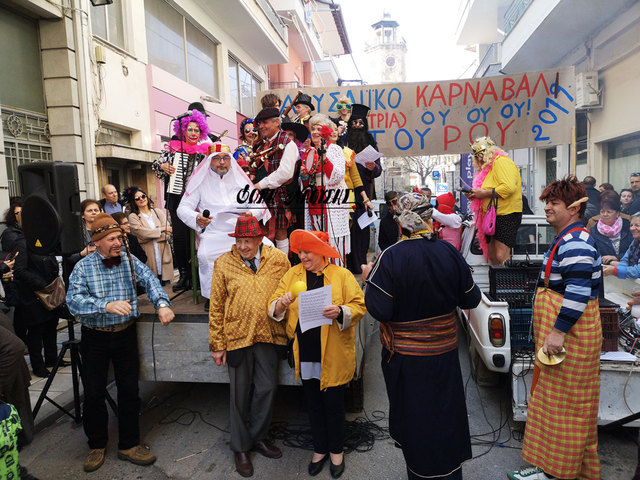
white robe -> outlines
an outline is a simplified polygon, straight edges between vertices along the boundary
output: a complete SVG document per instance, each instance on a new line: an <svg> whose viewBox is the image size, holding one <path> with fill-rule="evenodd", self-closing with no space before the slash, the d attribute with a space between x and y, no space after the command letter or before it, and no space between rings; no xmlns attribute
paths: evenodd
<svg viewBox="0 0 640 480"><path fill-rule="evenodd" d="M268 210L264 204L258 205L238 202L238 192L249 183L251 192L253 186L244 174L239 174L233 164L228 173L221 177L211 170L209 157L201 167L207 169L200 172L201 177L195 187L189 184L177 210L178 217L188 226L196 231L200 239L197 254L199 265L199 274L201 295L206 298L210 298L211 284L215 260L223 254L230 251L235 242L235 238L228 235L235 231L235 227L239 213L250 211L259 220L266 220L270 217ZM205 210L209 210L212 221L201 234L202 228L196 222L198 217ZM274 246L272 242L264 236L263 243L270 246Z"/></svg>

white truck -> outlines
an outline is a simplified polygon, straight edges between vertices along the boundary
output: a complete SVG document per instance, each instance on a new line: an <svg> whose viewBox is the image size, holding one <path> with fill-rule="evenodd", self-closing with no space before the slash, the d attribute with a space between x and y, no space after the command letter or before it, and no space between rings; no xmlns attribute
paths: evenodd
<svg viewBox="0 0 640 480"><path fill-rule="evenodd" d="M514 421L525 421L534 363L534 352L530 329L532 308L531 302L543 256L556 234L543 216L525 215L518 233L518 244L512 251L512 262L516 264L504 272L498 271L491 272L474 238L475 230L472 223L466 222L461 249L462 254L473 269L473 278L482 291L481 303L474 309L458 311L461 323L468 333L472 372L475 380L481 385L489 386L497 384L501 375L510 375L512 390L512 408ZM616 350L613 354L609 352L601 358L601 389L598 422L603 425L640 411L640 361L625 352L619 351L617 322L604 325L607 350ZM632 291L640 291L640 281L620 280L614 277L605 277L605 297L610 303L603 310L616 317L615 307L626 306ZM496 282L501 282L500 301L490 294L490 276ZM640 420L636 420L626 426L640 426Z"/></svg>

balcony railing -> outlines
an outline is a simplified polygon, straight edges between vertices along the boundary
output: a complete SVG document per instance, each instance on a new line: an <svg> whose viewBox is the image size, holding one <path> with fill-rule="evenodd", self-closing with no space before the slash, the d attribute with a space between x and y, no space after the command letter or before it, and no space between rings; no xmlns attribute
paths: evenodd
<svg viewBox="0 0 640 480"><path fill-rule="evenodd" d="M291 81L289 82L270 82L270 89L289 89L300 88L301 84L297 81Z"/></svg>
<svg viewBox="0 0 640 480"><path fill-rule="evenodd" d="M255 0L257 5L260 7L271 24L284 42L288 42L288 32L286 24L280 19L280 17L271 5L270 3L265 0Z"/></svg>
<svg viewBox="0 0 640 480"><path fill-rule="evenodd" d="M506 36L515 25L533 1L534 0L514 0L509 7L505 13L504 18L504 30Z"/></svg>

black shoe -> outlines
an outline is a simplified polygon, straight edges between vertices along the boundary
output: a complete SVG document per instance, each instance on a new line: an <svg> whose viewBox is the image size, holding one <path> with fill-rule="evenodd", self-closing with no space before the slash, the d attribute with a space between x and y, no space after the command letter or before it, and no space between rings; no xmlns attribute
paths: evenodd
<svg viewBox="0 0 640 480"><path fill-rule="evenodd" d="M332 478L336 479L338 478L344 473L345 467L344 456L340 465L334 465L332 462L330 465L330 473Z"/></svg>
<svg viewBox="0 0 640 480"><path fill-rule="evenodd" d="M46 368L43 366L44 367L37 368L33 370L33 373L37 376L42 378L46 378L50 376L50 371Z"/></svg>
<svg viewBox="0 0 640 480"><path fill-rule="evenodd" d="M180 268L179 271L180 276L178 281L172 288L173 292L177 292L191 289L191 278L190 274L191 274L190 270L185 268Z"/></svg>
<svg viewBox="0 0 640 480"><path fill-rule="evenodd" d="M65 361L67 360L62 360L59 365L59 368L63 368L66 367L71 366L71 362ZM55 363L51 364L47 363L44 365L48 368L53 368L55 365Z"/></svg>
<svg viewBox="0 0 640 480"><path fill-rule="evenodd" d="M319 474L322 470L324 466L324 465L329 457L329 454L328 454L318 462L310 462L308 466L308 472L310 476L315 476Z"/></svg>
<svg viewBox="0 0 640 480"><path fill-rule="evenodd" d="M204 304L204 310L205 312L209 312L210 305L210 301L211 300L207 299Z"/></svg>

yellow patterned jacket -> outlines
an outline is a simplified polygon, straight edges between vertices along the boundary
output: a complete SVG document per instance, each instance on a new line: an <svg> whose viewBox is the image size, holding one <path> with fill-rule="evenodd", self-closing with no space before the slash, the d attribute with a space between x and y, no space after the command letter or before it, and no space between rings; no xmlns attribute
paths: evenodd
<svg viewBox="0 0 640 480"><path fill-rule="evenodd" d="M269 343L286 346L287 342L284 326L268 319L265 310L268 301L275 291L281 279L291 267L286 254L274 247L262 246L258 269L255 274L245 263L234 245L231 251L220 256L215 263L211 289L209 317L209 346L211 351L234 350L260 343Z"/></svg>
<svg viewBox="0 0 640 480"><path fill-rule="evenodd" d="M359 322L366 312L363 292L353 274L347 269L328 263L323 270L324 278L324 285L332 285L332 303L343 308L343 324L334 321L331 325L322 325L320 334L321 344L321 369L320 390L348 383L354 376L356 364L355 341L355 331L354 326ZM288 338L294 338L298 319L298 298L278 317L274 316L275 302L286 293L291 291L292 285L298 281L306 282L306 271L301 263L290 269L282 279L276 291L269 300L268 311L270 317L278 323L286 323L286 330ZM299 353L297 339L293 345L295 364L296 378L299 378Z"/></svg>

